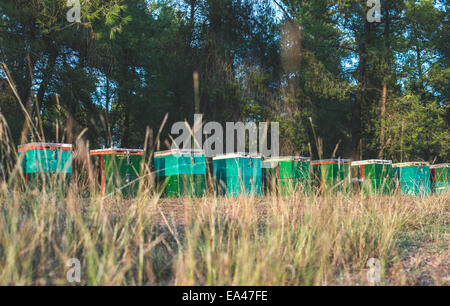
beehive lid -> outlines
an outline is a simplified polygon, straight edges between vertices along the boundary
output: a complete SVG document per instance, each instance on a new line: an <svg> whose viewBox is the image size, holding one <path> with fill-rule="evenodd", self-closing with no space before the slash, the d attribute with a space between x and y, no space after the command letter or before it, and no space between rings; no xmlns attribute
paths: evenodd
<svg viewBox="0 0 450 306"><path fill-rule="evenodd" d="M405 163L401 163L393 164L393 167L404 167L421 166L430 166L430 163L426 162L403 162Z"/></svg>
<svg viewBox="0 0 450 306"><path fill-rule="evenodd" d="M373 160L355 161L350 164L353 166L367 165L374 164L392 164L392 160L383 160L371 159Z"/></svg>
<svg viewBox="0 0 450 306"><path fill-rule="evenodd" d="M338 163L349 164L350 162L350 160L346 159L327 159L323 160L318 160L310 162L314 165L327 164L334 164Z"/></svg>
<svg viewBox="0 0 450 306"><path fill-rule="evenodd" d="M34 150L65 150L69 151L72 150L72 144L51 143L44 143L40 142L42 143L32 143L20 145L18 146L18 150L19 152L23 151Z"/></svg>
<svg viewBox="0 0 450 306"><path fill-rule="evenodd" d="M263 157L259 154L251 153L243 153L239 152L237 153L233 153L221 155L219 155L213 158L213 160L227 159L234 158L261 158Z"/></svg>
<svg viewBox="0 0 450 306"><path fill-rule="evenodd" d="M100 155L107 155L118 154L137 155L142 155L144 154L144 150L140 149L133 149L113 148L107 148L109 149L105 149L91 150L90 153L91 156Z"/></svg>
<svg viewBox="0 0 450 306"><path fill-rule="evenodd" d="M310 157L292 156L282 156L278 157L274 157L264 158L264 161L270 162L287 161L310 161L311 159Z"/></svg>
<svg viewBox="0 0 450 306"><path fill-rule="evenodd" d="M154 153L154 157L159 157L177 155L192 155L196 154L199 155L203 155L206 153L202 150L198 149L172 149L174 150L170 150L157 152Z"/></svg>
<svg viewBox="0 0 450 306"><path fill-rule="evenodd" d="M444 164L439 164L431 165L430 168L434 169L441 168L445 168L450 167L450 163L442 163Z"/></svg>

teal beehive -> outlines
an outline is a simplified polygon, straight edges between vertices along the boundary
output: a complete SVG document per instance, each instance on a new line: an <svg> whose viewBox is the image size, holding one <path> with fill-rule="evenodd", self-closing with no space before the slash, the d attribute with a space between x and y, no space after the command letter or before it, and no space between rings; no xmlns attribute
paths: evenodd
<svg viewBox="0 0 450 306"><path fill-rule="evenodd" d="M204 151L200 150L182 149L159 152L156 152L154 159L156 180L159 187L162 187L166 196L173 197L180 197L184 196L199 197L206 195L206 159Z"/></svg>
<svg viewBox="0 0 450 306"><path fill-rule="evenodd" d="M215 181L215 186L216 190L219 195L236 196L243 194L260 196L262 193L262 159L260 155L256 155L243 153L231 153L213 158L213 174Z"/></svg>
<svg viewBox="0 0 450 306"><path fill-rule="evenodd" d="M60 175L68 177L72 172L72 144L41 143L31 143L29 144L21 145L18 147L19 157L22 163L22 167L27 183L30 182L35 181L43 177L51 175Z"/></svg>
<svg viewBox="0 0 450 306"><path fill-rule="evenodd" d="M402 194L420 196L430 195L431 191L430 170L430 164L422 162L407 162L393 165L395 177L399 186L401 189Z"/></svg>

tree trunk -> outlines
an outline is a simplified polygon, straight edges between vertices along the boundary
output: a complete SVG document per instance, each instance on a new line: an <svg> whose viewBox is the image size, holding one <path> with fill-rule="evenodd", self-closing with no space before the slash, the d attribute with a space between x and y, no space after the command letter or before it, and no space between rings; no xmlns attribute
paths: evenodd
<svg viewBox="0 0 450 306"><path fill-rule="evenodd" d="M367 56L365 42L362 42L360 49L360 58L358 70L358 83L355 100L354 106L352 112L352 134L353 158L357 159L361 156L361 152L362 122L362 113L363 105L365 102L366 73Z"/></svg>
<svg viewBox="0 0 450 306"><path fill-rule="evenodd" d="M121 146L126 149L129 145L130 119L129 94L128 90L125 87L127 86L125 81L125 83L119 84L119 101L123 106L123 120L122 129Z"/></svg>
<svg viewBox="0 0 450 306"><path fill-rule="evenodd" d="M53 49L53 51L51 51L49 59L45 70L44 75L37 94L37 103L38 109L36 109L36 112L41 111L43 107L43 101L45 94L47 90L48 84L53 74L56 61L58 54L57 50Z"/></svg>
<svg viewBox="0 0 450 306"><path fill-rule="evenodd" d="M105 146L109 148L112 144L112 138L109 121L109 117L110 97L110 83L109 78L107 78L106 83L106 100L104 116L105 116Z"/></svg>
<svg viewBox="0 0 450 306"><path fill-rule="evenodd" d="M419 90L421 95L423 94L424 90L423 72L422 67L421 51L419 47L417 45L416 49L417 63L418 74L419 80Z"/></svg>
<svg viewBox="0 0 450 306"><path fill-rule="evenodd" d="M32 112L31 89L33 81L33 74L34 62L32 62L29 51L27 53L24 65L24 73L26 74L25 79L23 86L19 86L23 89L19 93L21 99L25 106L27 112L30 116L33 121ZM22 128L20 140L20 144L24 144L28 142L27 137L30 130L30 123L27 119L24 113L24 123Z"/></svg>
<svg viewBox="0 0 450 306"><path fill-rule="evenodd" d="M130 128L130 103L129 99L131 98L131 92L128 87L129 87L127 83L128 77L127 68L125 67L122 71L122 75L123 79L118 83L119 89L119 102L123 107L123 119L122 126L121 147L125 148L129 147L130 137L129 138Z"/></svg>
<svg viewBox="0 0 450 306"><path fill-rule="evenodd" d="M358 71L357 77L358 83L356 92L355 103L352 113L352 134L353 158L357 159L363 157L363 132L365 128L365 122L363 122L362 117L363 112L367 111L366 98L368 66L367 68L369 56L367 49L371 34L371 24L364 18L363 34L360 34L360 43L358 48L359 56L359 63L357 71Z"/></svg>
<svg viewBox="0 0 450 306"><path fill-rule="evenodd" d="M123 148L127 148L129 147L130 139L129 135L130 131L130 110L128 102L125 102L124 109L124 123L122 133L122 137L121 144Z"/></svg>
<svg viewBox="0 0 450 306"><path fill-rule="evenodd" d="M382 159L384 155L385 139L385 123L384 125L385 119L386 108L387 94L387 83L386 76L384 76L382 83L382 94L380 110L380 143L379 158Z"/></svg>
<svg viewBox="0 0 450 306"><path fill-rule="evenodd" d="M383 74L382 85L382 94L380 106L380 136L379 158L382 159L384 155L385 141L385 119L387 99L388 92L387 87L387 81L389 72L391 65L391 60L390 29L390 21L389 8L387 7L384 14L385 26L384 36L386 53L384 53L386 58L382 59L384 63L382 74Z"/></svg>

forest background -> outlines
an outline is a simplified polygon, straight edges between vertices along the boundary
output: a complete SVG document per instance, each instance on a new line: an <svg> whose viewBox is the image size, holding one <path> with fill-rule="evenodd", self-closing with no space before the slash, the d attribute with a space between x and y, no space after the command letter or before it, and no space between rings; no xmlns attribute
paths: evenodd
<svg viewBox="0 0 450 306"><path fill-rule="evenodd" d="M337 156L356 159L386 158L396 161L419 160L434 162L447 162L450 156L449 63L449 22L447 1L381 0L381 21L372 23L367 20L367 1L339 0L167 0L163 1L125 0L81 0L81 23L68 23L66 0L0 0L0 113L5 117L15 145L35 141L31 127L51 142L73 142L79 137L89 142L91 148L115 146L137 148L142 147L148 128L156 135L166 115L168 119L161 132L161 150L174 122L187 120L191 125L195 113L203 113L205 121L280 122L280 155L301 155L315 158Z"/></svg>

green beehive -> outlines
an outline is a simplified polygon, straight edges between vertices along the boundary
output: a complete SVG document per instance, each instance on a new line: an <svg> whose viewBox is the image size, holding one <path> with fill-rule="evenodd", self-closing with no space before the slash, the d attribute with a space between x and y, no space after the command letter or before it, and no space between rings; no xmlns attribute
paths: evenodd
<svg viewBox="0 0 450 306"><path fill-rule="evenodd" d="M430 171L430 167L429 163L417 162L406 162L406 163L393 164L395 177L401 189L402 194L411 195L418 195L422 196L429 195L431 192Z"/></svg>
<svg viewBox="0 0 450 306"><path fill-rule="evenodd" d="M156 179L158 186L164 187L165 195L169 197L176 197L187 196L200 197L206 195L206 160L205 153L200 150L194 150L185 149L181 150L173 150L160 152L156 152L154 159Z"/></svg>
<svg viewBox="0 0 450 306"><path fill-rule="evenodd" d="M219 195L236 196L241 194L254 195L262 195L262 156L243 153L231 153L213 158L213 174L215 181L216 190Z"/></svg>
<svg viewBox="0 0 450 306"><path fill-rule="evenodd" d="M141 171L141 168L144 157L144 151L137 149L124 149L112 148L108 149L92 150L90 154L94 162L95 167L98 169L100 187L102 196L109 194L116 193L120 194L126 197L132 197L136 195L139 187L139 179Z"/></svg>
<svg viewBox="0 0 450 306"><path fill-rule="evenodd" d="M394 191L394 182L393 180L394 176L392 164L392 161L388 160L367 160L365 161L356 161L351 163L351 168L353 181L357 183L360 190L365 194L388 194Z"/></svg>
<svg viewBox="0 0 450 306"><path fill-rule="evenodd" d="M432 188L433 192L440 193L448 192L450 189L450 166L449 162L444 164L439 164L430 166L431 172L431 176Z"/></svg>
<svg viewBox="0 0 450 306"><path fill-rule="evenodd" d="M67 183L71 173L72 173L72 144L40 143L31 143L29 144L21 145L18 147L19 155L27 184L34 184L43 179L48 179L55 176L61 176L61 180Z"/></svg>
<svg viewBox="0 0 450 306"><path fill-rule="evenodd" d="M316 188L319 188L324 194L328 194L331 192L349 192L351 187L350 164L349 160L343 159L330 159L326 160L311 161L311 164L313 168L313 182Z"/></svg>
<svg viewBox="0 0 450 306"><path fill-rule="evenodd" d="M291 196L294 191L299 190L309 192L310 188L309 180L310 178L310 166L311 162L309 157L303 157L293 156L291 157L281 157L264 159L263 164L263 178L264 188L266 192L275 192L283 196Z"/></svg>

